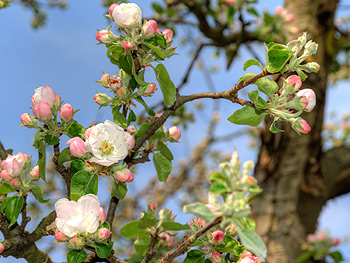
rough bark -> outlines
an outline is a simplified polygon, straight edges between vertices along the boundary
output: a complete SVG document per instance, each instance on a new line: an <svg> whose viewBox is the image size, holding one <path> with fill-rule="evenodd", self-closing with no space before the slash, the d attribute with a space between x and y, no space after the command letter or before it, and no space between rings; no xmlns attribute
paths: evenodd
<svg viewBox="0 0 350 263"><path fill-rule="evenodd" d="M291 25L299 28L301 32L308 31L308 38L313 40L319 44L318 52L312 59L321 65L319 74L311 74L303 84L303 88L311 88L316 92L317 104L313 111L303 116L311 126L312 130L310 134L299 136L286 125L282 128L286 131L281 134L272 134L266 129L261 136L262 143L255 172L260 184L264 191L253 203L253 214L257 223L257 233L263 236L268 248L268 254L267 263L295 263L300 251L300 241L304 239L306 234L314 231L318 216L327 198L323 194L330 187L325 181L321 166L323 156L321 131L323 123L328 74L332 55L327 52L328 40L332 35L333 20L338 1L320 0L285 0L285 6L288 11L294 14L295 20Z"/></svg>

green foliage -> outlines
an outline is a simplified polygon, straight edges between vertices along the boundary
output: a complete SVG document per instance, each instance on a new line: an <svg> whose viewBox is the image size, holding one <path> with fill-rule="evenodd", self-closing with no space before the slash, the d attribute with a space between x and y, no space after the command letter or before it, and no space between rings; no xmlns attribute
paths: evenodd
<svg viewBox="0 0 350 263"><path fill-rule="evenodd" d="M242 125L247 125L255 127L259 125L263 120L266 115L267 117L267 113L258 110L247 106L233 113L228 119L231 122L235 124Z"/></svg>
<svg viewBox="0 0 350 263"><path fill-rule="evenodd" d="M255 83L255 85L257 85L259 90L267 95L272 99L273 99L273 94L277 92L278 90L278 86L275 81L267 77L265 77L258 79Z"/></svg>
<svg viewBox="0 0 350 263"><path fill-rule="evenodd" d="M288 62L291 57L293 53L290 49L289 51L286 46L272 43L273 44L268 46L268 53L267 51L268 62L266 66L266 70L271 73L275 73L281 71L284 65Z"/></svg>
<svg viewBox="0 0 350 263"><path fill-rule="evenodd" d="M0 195L4 195L8 193L15 192L15 190L8 184L3 182L3 183L0 184Z"/></svg>
<svg viewBox="0 0 350 263"><path fill-rule="evenodd" d="M114 242L111 242L107 244L103 244L95 243L94 246L96 250L97 255L101 258L105 258L109 256L113 248L113 246Z"/></svg>
<svg viewBox="0 0 350 263"><path fill-rule="evenodd" d="M35 185L31 187L31 190L35 198L41 203L46 203L51 199L45 200L44 199L44 194L41 188L40 187Z"/></svg>
<svg viewBox="0 0 350 263"><path fill-rule="evenodd" d="M11 197L7 197L2 203L1 212L5 211L5 213L6 217L10 224L9 227L16 223L20 213L23 207L24 201L23 197L21 196L13 196Z"/></svg>
<svg viewBox="0 0 350 263"><path fill-rule="evenodd" d="M156 169L158 177L159 180L165 182L170 174L172 169L172 165L170 160L164 155L160 152L158 153L154 153L153 155L153 159L154 165Z"/></svg>
<svg viewBox="0 0 350 263"><path fill-rule="evenodd" d="M185 259L184 259L183 263L204 263L205 259L205 253L199 250L195 249L193 249L188 252Z"/></svg>
<svg viewBox="0 0 350 263"><path fill-rule="evenodd" d="M245 71L247 71L245 70L251 66L255 65L261 67L259 68L263 68L258 60L254 59L250 59L246 61L243 66L243 70Z"/></svg>
<svg viewBox="0 0 350 263"><path fill-rule="evenodd" d="M185 213L190 213L198 217L203 219L208 222L209 222L215 219L218 215L213 214L213 212L206 206L200 203L195 203L191 204L184 206L183 211Z"/></svg>
<svg viewBox="0 0 350 263"><path fill-rule="evenodd" d="M88 194L92 194L96 195L98 190L98 178L97 174L88 172L89 171L80 171L76 173L75 173L71 180L71 199L75 201L76 201L82 196Z"/></svg>
<svg viewBox="0 0 350 263"><path fill-rule="evenodd" d="M67 255L67 262L70 263L80 263L84 261L87 257L87 253L83 250L70 250Z"/></svg>
<svg viewBox="0 0 350 263"><path fill-rule="evenodd" d="M156 75L156 77L162 91L165 105L171 105L175 102L176 94L176 88L169 75L164 65L158 63L157 67L153 68Z"/></svg>
<svg viewBox="0 0 350 263"><path fill-rule="evenodd" d="M111 196L116 197L121 200L122 198L123 200L127 192L127 186L125 182L115 181L113 185L112 192L111 191Z"/></svg>
<svg viewBox="0 0 350 263"><path fill-rule="evenodd" d="M161 227L162 227L164 231L176 231L187 230L189 229L187 225L185 225L175 222L162 222Z"/></svg>
<svg viewBox="0 0 350 263"><path fill-rule="evenodd" d="M237 228L237 230L240 240L245 247L249 250L253 252L255 255L261 259L265 259L267 254L267 250L262 240L254 231L242 229Z"/></svg>
<svg viewBox="0 0 350 263"><path fill-rule="evenodd" d="M71 160L72 158L71 154L70 153L70 147L68 147L63 150L62 151L59 156L58 160L58 164L61 165L62 165L66 162Z"/></svg>
<svg viewBox="0 0 350 263"><path fill-rule="evenodd" d="M136 237L147 233L147 230L144 228L139 227L139 221L131 221L122 227L120 230L121 235L125 237L126 238L134 238Z"/></svg>

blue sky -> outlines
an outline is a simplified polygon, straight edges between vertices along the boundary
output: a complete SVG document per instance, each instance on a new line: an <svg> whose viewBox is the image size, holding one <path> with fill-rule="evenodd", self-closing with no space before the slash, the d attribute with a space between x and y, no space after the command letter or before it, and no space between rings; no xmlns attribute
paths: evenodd
<svg viewBox="0 0 350 263"><path fill-rule="evenodd" d="M0 43L0 76L0 86L2 93L0 108L2 115L2 123L0 131L0 139L6 147L14 148L14 154L20 151L33 155L36 159L36 154L32 146L34 131L20 126L20 115L24 112L30 112L30 100L35 88L48 84L59 94L64 101L69 103L76 109L80 109L75 118L86 127L93 120L103 121L107 118L112 119L109 111L104 109L98 112L98 106L92 101L96 91L105 92L103 88L94 81L101 77L102 71L113 74L117 71L116 67L109 62L105 55L107 49L102 45L96 46L95 34L97 29L104 29L110 25L103 16L104 10L101 6L99 1L93 1L75 0L70 2L69 8L65 11L57 10L50 10L47 26L35 32L30 26L31 14L21 6L15 4L10 8L0 11L0 25L3 36ZM320 218L320 229L328 228L333 236L343 237L350 234L350 228L348 223L350 216L350 195L329 201L325 207ZM208 120L206 114L213 107L211 102L203 101L208 109L201 113L196 124L191 126L183 135L181 144L171 144L171 148L178 157L188 157L188 150L202 138L196 132L205 128ZM244 50L229 71L221 71L211 76L217 91L228 89L233 86L240 76L244 74L242 67L244 61L249 58ZM188 65L191 51L178 45L176 38L174 45L179 46L177 52L181 54L164 63L176 85L179 83ZM349 98L350 91L344 87L350 84L345 82L329 90L326 111L336 111L341 114L349 111L345 98ZM229 153L236 147L242 160L256 159L256 152L247 147L247 135L228 143L217 144L216 148ZM240 107L227 102L222 102L220 106L222 120L216 134L225 134L244 129L230 124L225 120L235 110ZM191 77L188 85L181 91L185 94L207 90L207 84L201 72L195 71ZM262 1L260 7L272 10L282 1ZM149 5L152 1L136 1L143 9L144 14L150 15ZM144 180L153 176L155 172L152 165L143 166L148 176L143 176ZM207 49L200 58L205 61L212 57L213 49ZM347 257L350 261L350 248L348 244L342 248ZM220 57L215 60L214 64L220 65L224 69L224 58ZM64 260L58 255L53 259L57 261ZM133 187L138 188L138 176ZM12 258L3 262L14 262ZM152 79L151 74L147 74L148 78ZM155 98L160 96L159 91Z"/></svg>

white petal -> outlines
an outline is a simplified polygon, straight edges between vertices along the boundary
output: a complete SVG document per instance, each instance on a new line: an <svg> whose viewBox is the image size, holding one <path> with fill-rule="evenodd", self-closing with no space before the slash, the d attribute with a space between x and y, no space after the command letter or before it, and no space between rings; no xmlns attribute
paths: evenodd
<svg viewBox="0 0 350 263"><path fill-rule="evenodd" d="M64 198L59 200L58 200L55 205L56 215L57 213L57 218L63 219L67 220L75 215L77 203L74 201L70 201L66 198Z"/></svg>
<svg viewBox="0 0 350 263"><path fill-rule="evenodd" d="M92 194L87 194L89 195L82 196L77 202L77 207L76 209L78 213L83 215L83 217L92 210L95 212L96 216L99 214L100 202L97 196Z"/></svg>

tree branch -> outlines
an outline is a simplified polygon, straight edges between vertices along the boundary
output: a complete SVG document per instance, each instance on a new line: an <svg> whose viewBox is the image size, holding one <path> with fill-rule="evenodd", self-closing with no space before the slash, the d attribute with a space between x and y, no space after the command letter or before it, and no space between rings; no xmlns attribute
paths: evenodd
<svg viewBox="0 0 350 263"><path fill-rule="evenodd" d="M54 155L52 158L53 163L55 164L55 168L57 172L59 172L62 176L66 183L67 189L67 196L70 197L70 170L65 167L66 166L61 165L58 163L58 159L60 154L59 144L55 144L53 148L54 148Z"/></svg>

